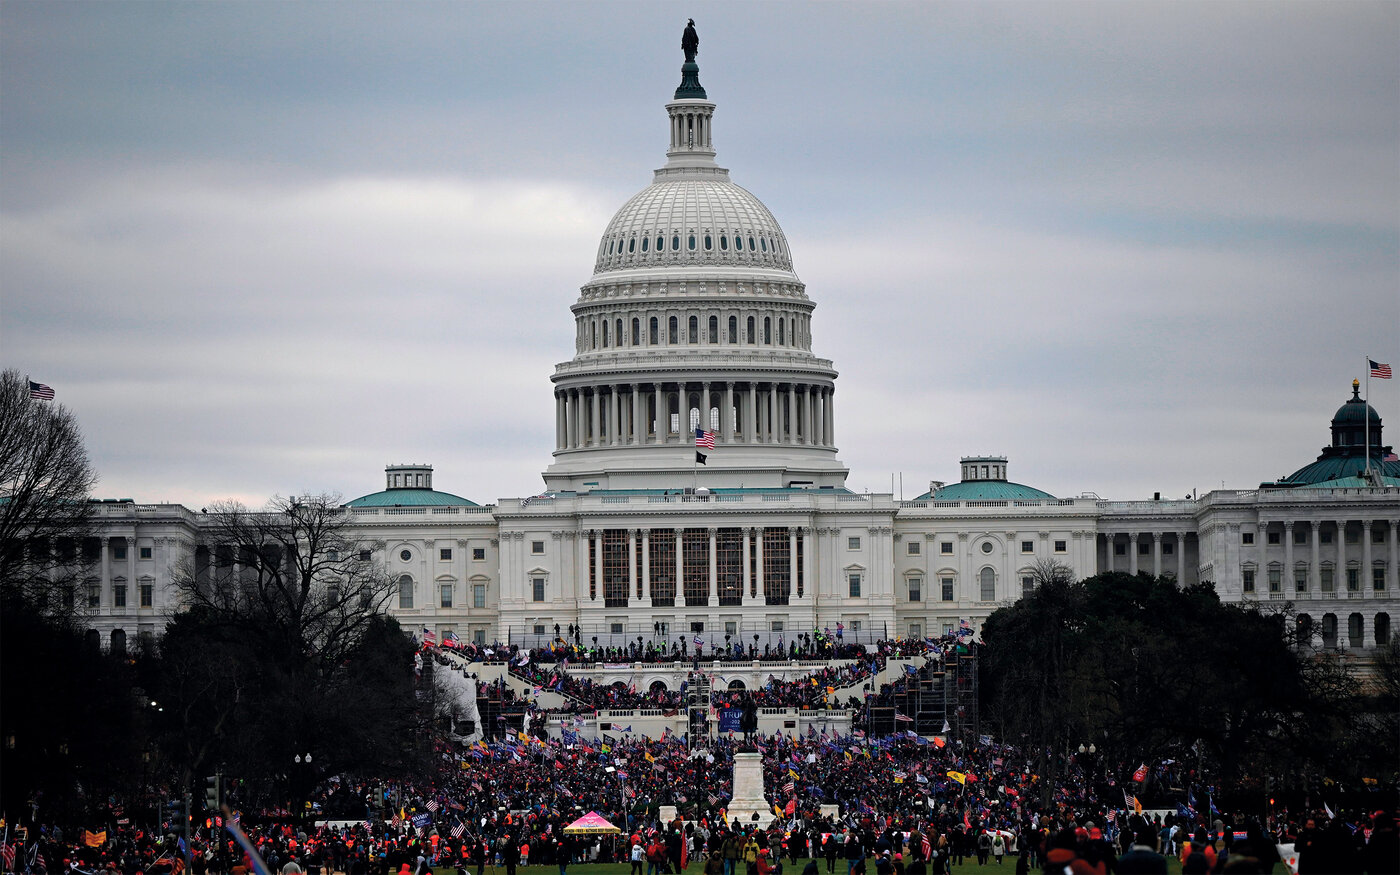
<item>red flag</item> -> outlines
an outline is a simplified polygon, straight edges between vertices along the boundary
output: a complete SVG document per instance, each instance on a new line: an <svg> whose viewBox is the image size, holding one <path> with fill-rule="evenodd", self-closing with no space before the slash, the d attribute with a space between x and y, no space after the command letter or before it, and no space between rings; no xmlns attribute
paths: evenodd
<svg viewBox="0 0 1400 875"><path fill-rule="evenodd" d="M1148 771L1145 762L1133 773L1133 780L1140 783L1146 780Z"/></svg>

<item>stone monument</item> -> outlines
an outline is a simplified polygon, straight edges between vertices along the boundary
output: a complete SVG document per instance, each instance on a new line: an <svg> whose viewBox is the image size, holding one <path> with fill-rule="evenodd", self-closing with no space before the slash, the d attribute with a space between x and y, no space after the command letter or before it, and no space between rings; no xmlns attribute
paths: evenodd
<svg viewBox="0 0 1400 875"><path fill-rule="evenodd" d="M774 818L772 807L765 797L761 755L755 751L745 751L734 754L733 775L733 794L727 809L728 819L732 827L751 826L766 827Z"/></svg>

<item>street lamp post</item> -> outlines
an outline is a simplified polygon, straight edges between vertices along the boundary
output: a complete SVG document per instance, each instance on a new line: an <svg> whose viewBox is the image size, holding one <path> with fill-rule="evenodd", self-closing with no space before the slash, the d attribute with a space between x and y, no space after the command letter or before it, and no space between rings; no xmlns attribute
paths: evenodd
<svg viewBox="0 0 1400 875"><path fill-rule="evenodd" d="M308 752L304 754L295 754L294 761L298 775L298 787L302 792L296 793L295 802L299 809L298 817L304 824L306 808L309 803L309 797L312 789L310 782L312 754Z"/></svg>

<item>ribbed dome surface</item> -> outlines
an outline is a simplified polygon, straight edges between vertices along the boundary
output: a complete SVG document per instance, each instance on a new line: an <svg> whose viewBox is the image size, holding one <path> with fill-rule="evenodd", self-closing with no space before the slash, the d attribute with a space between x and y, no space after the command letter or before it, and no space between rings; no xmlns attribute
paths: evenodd
<svg viewBox="0 0 1400 875"><path fill-rule="evenodd" d="M608 225L600 245L595 272L659 265L740 265L792 270L784 233L769 210L752 193L716 174L712 177L655 181L624 204Z"/></svg>
<svg viewBox="0 0 1400 875"><path fill-rule="evenodd" d="M1354 399L1346 402L1338 409L1332 421L1334 425L1350 423L1359 423L1365 418L1369 418L1369 422L1376 423L1380 422L1380 416L1373 406L1368 407L1363 401Z"/></svg>

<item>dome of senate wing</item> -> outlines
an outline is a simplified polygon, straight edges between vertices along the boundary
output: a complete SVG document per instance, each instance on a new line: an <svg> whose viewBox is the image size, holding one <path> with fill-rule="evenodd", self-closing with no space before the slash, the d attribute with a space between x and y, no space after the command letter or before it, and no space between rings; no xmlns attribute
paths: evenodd
<svg viewBox="0 0 1400 875"><path fill-rule="evenodd" d="M725 266L749 266L792 271L786 239L771 212L751 193L716 173L655 181L625 203L608 224L598 251L594 274L615 270L668 265Z"/></svg>

